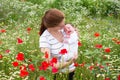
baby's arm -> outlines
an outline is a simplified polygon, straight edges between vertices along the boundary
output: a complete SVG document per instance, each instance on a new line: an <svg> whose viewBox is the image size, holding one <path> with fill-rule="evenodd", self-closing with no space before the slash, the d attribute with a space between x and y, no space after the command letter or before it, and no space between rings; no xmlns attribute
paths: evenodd
<svg viewBox="0 0 120 80"><path fill-rule="evenodd" d="M72 34L71 37L72 38L71 41L72 42L70 46L70 51L71 49L70 53L71 51L73 55L77 60L78 54L78 37L76 32Z"/></svg>
<svg viewBox="0 0 120 80"><path fill-rule="evenodd" d="M76 60L78 57L78 42L77 40L73 46L73 50L75 51L73 51L74 57Z"/></svg>

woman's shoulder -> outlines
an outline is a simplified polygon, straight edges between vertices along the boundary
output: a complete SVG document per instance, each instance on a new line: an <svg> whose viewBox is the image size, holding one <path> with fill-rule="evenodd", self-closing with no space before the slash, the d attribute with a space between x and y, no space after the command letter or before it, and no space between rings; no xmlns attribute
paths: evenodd
<svg viewBox="0 0 120 80"><path fill-rule="evenodd" d="M54 40L53 36L51 36L51 35L47 30L47 28L40 37L41 40L45 40L49 43L54 43L55 42L55 38Z"/></svg>
<svg viewBox="0 0 120 80"><path fill-rule="evenodd" d="M46 37L50 36L50 35L47 30L47 28L42 34L40 37Z"/></svg>

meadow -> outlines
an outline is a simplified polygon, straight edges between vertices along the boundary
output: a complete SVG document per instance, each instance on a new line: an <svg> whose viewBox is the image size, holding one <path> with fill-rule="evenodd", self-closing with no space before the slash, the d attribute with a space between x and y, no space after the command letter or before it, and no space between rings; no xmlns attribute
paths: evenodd
<svg viewBox="0 0 120 80"><path fill-rule="evenodd" d="M65 1L59 0L0 0L0 55L0 80L53 80L54 74L54 70L49 67L51 69L41 69L41 65L48 66L41 57L45 55L44 54L40 52L39 45L39 40L40 34L39 36L39 31L41 20L42 17L45 11L51 8L55 8L59 9L64 12L66 16L65 18L66 18L65 22L73 24L79 31L79 48L78 52L79 56L76 62L75 63L76 68L74 78L74 80L120 80L120 1L116 0L117 1L111 0L63 0ZM57 80L67 80L67 74L59 74L57 78Z"/></svg>

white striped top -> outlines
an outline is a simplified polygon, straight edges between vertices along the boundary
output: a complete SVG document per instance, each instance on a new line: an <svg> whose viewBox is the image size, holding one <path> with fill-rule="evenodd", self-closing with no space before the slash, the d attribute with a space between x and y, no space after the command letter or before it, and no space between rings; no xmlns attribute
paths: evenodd
<svg viewBox="0 0 120 80"><path fill-rule="evenodd" d="M74 56L74 53L78 53L78 37L76 32L74 31L75 32L71 34L69 39L68 42L69 43L64 43L60 42L54 37L53 37L51 33L49 33L47 29L46 29L40 37L39 40L39 48L44 47L51 49L50 50L51 55L50 58L55 57L59 60L57 61L63 62L61 61L66 61L70 59ZM62 69L59 71L64 72L65 72L69 70L70 71L75 69L74 63L72 64L67 68ZM68 53L64 55L59 54L59 53L61 49L67 49ZM65 30L61 30L61 31L65 37L65 35L66 35L64 31Z"/></svg>

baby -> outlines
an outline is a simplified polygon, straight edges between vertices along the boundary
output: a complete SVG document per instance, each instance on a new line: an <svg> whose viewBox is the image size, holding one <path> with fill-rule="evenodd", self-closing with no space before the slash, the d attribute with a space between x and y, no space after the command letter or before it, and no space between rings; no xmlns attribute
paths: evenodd
<svg viewBox="0 0 120 80"><path fill-rule="evenodd" d="M77 55L78 49L78 37L77 33L74 28L73 28L71 24L66 24L64 28L64 33L65 31L64 38L64 42L63 40L64 46L64 48L66 48L68 52L68 53L63 55L63 60L66 61L70 60L72 58Z"/></svg>

